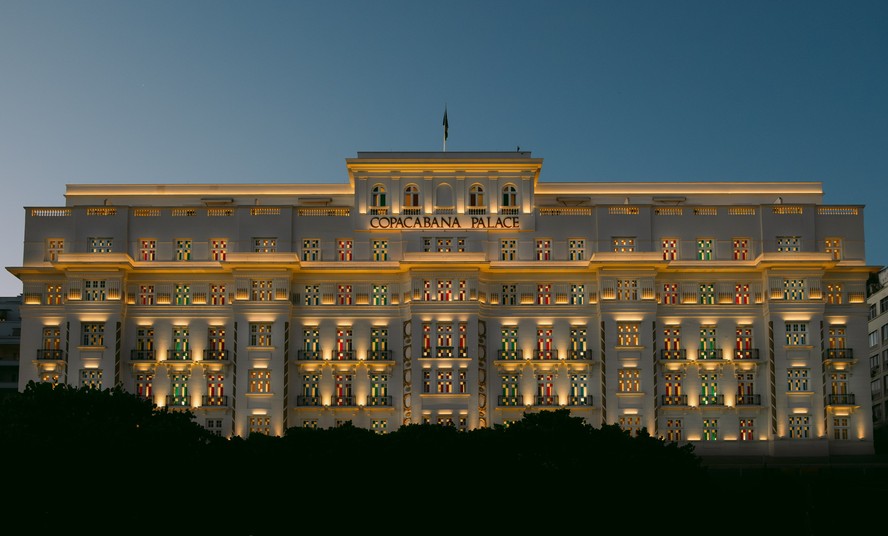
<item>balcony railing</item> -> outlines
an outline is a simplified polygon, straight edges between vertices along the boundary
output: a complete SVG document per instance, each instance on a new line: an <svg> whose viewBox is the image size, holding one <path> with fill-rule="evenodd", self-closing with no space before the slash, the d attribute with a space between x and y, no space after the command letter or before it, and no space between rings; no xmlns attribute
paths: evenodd
<svg viewBox="0 0 888 536"><path fill-rule="evenodd" d="M201 403L202 406L215 407L228 407L228 395L216 395L218 396L203 395Z"/></svg>
<svg viewBox="0 0 888 536"><path fill-rule="evenodd" d="M65 356L64 350L58 349L37 349L37 360L63 360Z"/></svg>
<svg viewBox="0 0 888 536"><path fill-rule="evenodd" d="M558 397L555 395L535 395L535 405L540 406L554 406L558 405Z"/></svg>
<svg viewBox="0 0 888 536"><path fill-rule="evenodd" d="M736 406L757 406L761 405L761 394L743 394L736 397Z"/></svg>
<svg viewBox="0 0 888 536"><path fill-rule="evenodd" d="M387 215L388 213L388 207L371 207L368 212L372 215Z"/></svg>
<svg viewBox="0 0 888 536"><path fill-rule="evenodd" d="M699 349L697 353L697 360L721 360L723 354L722 349Z"/></svg>
<svg viewBox="0 0 888 536"><path fill-rule="evenodd" d="M567 350L567 360L593 360L593 355L592 350Z"/></svg>
<svg viewBox="0 0 888 536"><path fill-rule="evenodd" d="M523 360L523 350L521 349L504 350L500 349L497 354L499 360Z"/></svg>
<svg viewBox="0 0 888 536"><path fill-rule="evenodd" d="M520 208L518 207L500 207L498 212L502 215L506 216L511 215L519 215Z"/></svg>
<svg viewBox="0 0 888 536"><path fill-rule="evenodd" d="M855 394L830 394L826 396L828 405L855 405Z"/></svg>
<svg viewBox="0 0 888 536"><path fill-rule="evenodd" d="M401 214L405 216L416 216L421 214L421 208L415 207L417 208L409 207L402 207L401 210Z"/></svg>
<svg viewBox="0 0 888 536"><path fill-rule="evenodd" d="M228 361L229 359L228 355L229 351L221 349L205 349L203 352L203 359L206 361Z"/></svg>
<svg viewBox="0 0 888 536"><path fill-rule="evenodd" d="M166 405L170 407L186 407L190 406L190 397L183 395L166 395Z"/></svg>
<svg viewBox="0 0 888 536"><path fill-rule="evenodd" d="M499 395L497 399L497 405L502 407L523 406L524 404L523 399L523 395L515 395L509 396L503 395Z"/></svg>
<svg viewBox="0 0 888 536"><path fill-rule="evenodd" d="M751 348L749 349L735 349L734 356L735 360L759 360L759 349L755 348Z"/></svg>
<svg viewBox="0 0 888 536"><path fill-rule="evenodd" d="M167 350L167 359L173 361L191 361L191 350Z"/></svg>
<svg viewBox="0 0 888 536"><path fill-rule="evenodd" d="M321 350L306 350L302 349L297 351L297 361L317 361L321 360Z"/></svg>
<svg viewBox="0 0 888 536"><path fill-rule="evenodd" d="M367 354L367 361L388 361L393 359L393 354L392 350L369 350Z"/></svg>
<svg viewBox="0 0 888 536"><path fill-rule="evenodd" d="M332 353L332 360L345 361L349 361L355 359L354 351L350 350L337 350Z"/></svg>
<svg viewBox="0 0 888 536"><path fill-rule="evenodd" d="M666 406L687 406L687 395L661 395L661 405Z"/></svg>
<svg viewBox="0 0 888 536"><path fill-rule="evenodd" d="M392 407L392 396L368 396L366 402L366 406L385 407Z"/></svg>
<svg viewBox="0 0 888 536"><path fill-rule="evenodd" d="M454 357L454 346L439 346L434 349L434 354L436 358L450 358Z"/></svg>
<svg viewBox="0 0 888 536"><path fill-rule="evenodd" d="M699 406L724 406L724 395L717 395L709 394L711 395L706 395L700 394L698 401Z"/></svg>
<svg viewBox="0 0 888 536"><path fill-rule="evenodd" d="M331 398L330 405L333 406L344 407L355 406L355 396L333 396Z"/></svg>
<svg viewBox="0 0 888 536"><path fill-rule="evenodd" d="M544 350L540 349L535 349L533 352L533 360L556 360L558 357L558 353L557 349L548 349Z"/></svg>
<svg viewBox="0 0 888 536"><path fill-rule="evenodd" d="M467 207L464 212L468 215L487 215L487 207Z"/></svg>
<svg viewBox="0 0 888 536"><path fill-rule="evenodd" d="M315 396L297 395L297 406L301 406L305 407L312 406L321 406L321 396Z"/></svg>
<svg viewBox="0 0 888 536"><path fill-rule="evenodd" d="M853 359L853 348L828 348L824 350L823 357L824 360L849 360Z"/></svg>
<svg viewBox="0 0 888 536"><path fill-rule="evenodd" d="M582 396L578 396L572 395L568 397L568 406L592 406L592 395Z"/></svg>
<svg viewBox="0 0 888 536"><path fill-rule="evenodd" d="M686 350L682 349L660 349L660 360L686 360Z"/></svg>
<svg viewBox="0 0 888 536"><path fill-rule="evenodd" d="M156 353L154 349L148 350L131 350L131 361L154 361L156 358Z"/></svg>

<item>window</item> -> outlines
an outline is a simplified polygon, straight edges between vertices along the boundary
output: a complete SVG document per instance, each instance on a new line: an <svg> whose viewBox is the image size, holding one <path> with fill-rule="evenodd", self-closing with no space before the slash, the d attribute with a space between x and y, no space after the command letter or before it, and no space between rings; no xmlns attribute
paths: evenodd
<svg viewBox="0 0 888 536"><path fill-rule="evenodd" d="M809 438L810 416L808 415L791 415L789 418L789 434L791 439L805 439Z"/></svg>
<svg viewBox="0 0 888 536"><path fill-rule="evenodd" d="M833 260L842 260L843 255L842 244L842 238L826 238L824 251L829 254Z"/></svg>
<svg viewBox="0 0 888 536"><path fill-rule="evenodd" d="M156 240L152 239L141 239L140 242L140 248L139 259L142 261L156 261Z"/></svg>
<svg viewBox="0 0 888 536"><path fill-rule="evenodd" d="M139 290L138 305L153 305L155 302L155 287L152 285L140 285Z"/></svg>
<svg viewBox="0 0 888 536"><path fill-rule="evenodd" d="M578 284L571 284L570 289L570 294L569 303L572 305L583 305L585 302L585 298L584 285Z"/></svg>
<svg viewBox="0 0 888 536"><path fill-rule="evenodd" d="M640 370L635 368L618 369L618 390L622 393L636 393L640 392Z"/></svg>
<svg viewBox="0 0 888 536"><path fill-rule="evenodd" d="M268 369L249 369L249 392L257 394L266 394L271 392L271 371Z"/></svg>
<svg viewBox="0 0 888 536"><path fill-rule="evenodd" d="M258 434L271 435L271 419L269 416L261 415L251 415L249 418L249 434Z"/></svg>
<svg viewBox="0 0 888 536"><path fill-rule="evenodd" d="M381 285L373 284L371 287L371 305L378 306L383 306L388 305L388 298L387 285Z"/></svg>
<svg viewBox="0 0 888 536"><path fill-rule="evenodd" d="M223 405L224 387L224 375L220 373L212 373L206 375L206 393L203 405L212 406L219 406Z"/></svg>
<svg viewBox="0 0 888 536"><path fill-rule="evenodd" d="M663 260L678 260L678 239L672 238L662 238L661 241L661 247L663 255Z"/></svg>
<svg viewBox="0 0 888 536"><path fill-rule="evenodd" d="M518 374L505 374L501 377L502 383L502 393L499 398L498 405L503 406L518 406L523 405L523 397L518 393L519 387L519 378Z"/></svg>
<svg viewBox="0 0 888 536"><path fill-rule="evenodd" d="M226 330L224 326L208 326L207 349L208 356L214 353L221 356L225 351L225 342Z"/></svg>
<svg viewBox="0 0 888 536"><path fill-rule="evenodd" d="M412 184L405 187L404 192L404 199L402 211L404 215L419 215L421 210L419 188L415 185Z"/></svg>
<svg viewBox="0 0 888 536"><path fill-rule="evenodd" d="M190 305L191 303L190 285L186 284L180 284L176 283L174 287L174 304L178 306Z"/></svg>
<svg viewBox="0 0 888 536"><path fill-rule="evenodd" d="M881 383L879 379L875 379L877 380L871 381L871 397L874 399L881 397Z"/></svg>
<svg viewBox="0 0 888 536"><path fill-rule="evenodd" d="M185 261L192 260L192 239L178 239L175 241L176 247L176 261Z"/></svg>
<svg viewBox="0 0 888 536"><path fill-rule="evenodd" d="M717 330L716 326L701 326L699 344L698 359L718 359L721 357L721 353L717 347Z"/></svg>
<svg viewBox="0 0 888 536"><path fill-rule="evenodd" d="M778 236L776 239L776 248L777 252L800 252L800 237L796 236Z"/></svg>
<svg viewBox="0 0 888 536"><path fill-rule="evenodd" d="M548 305L552 304L552 288L551 284L538 284L537 287L537 299L536 303L539 305Z"/></svg>
<svg viewBox="0 0 888 536"><path fill-rule="evenodd" d="M793 392L805 392L809 391L809 385L808 381L809 377L809 369L805 368L790 368L787 373L788 375L788 391Z"/></svg>
<svg viewBox="0 0 888 536"><path fill-rule="evenodd" d="M671 418L666 420L666 441L671 442L678 442L682 441L682 419L677 419Z"/></svg>
<svg viewBox="0 0 888 536"><path fill-rule="evenodd" d="M625 347L635 347L639 346L639 323L617 322L617 330L618 346Z"/></svg>
<svg viewBox="0 0 888 536"><path fill-rule="evenodd" d="M139 373L135 375L135 393L138 397L151 400L153 393L153 383L154 375L151 373Z"/></svg>
<svg viewBox="0 0 888 536"><path fill-rule="evenodd" d="M467 322L460 322L458 325L458 330L457 335L458 339L457 344L457 357L462 358L467 358L468 356Z"/></svg>
<svg viewBox="0 0 888 536"><path fill-rule="evenodd" d="M718 391L718 375L715 373L708 372L700 374L701 384L701 392L699 398L699 406L710 405L720 405L721 402Z"/></svg>
<svg viewBox="0 0 888 536"><path fill-rule="evenodd" d="M716 303L715 288L715 283L701 283L699 286L698 303L703 304L712 305Z"/></svg>
<svg viewBox="0 0 888 536"><path fill-rule="evenodd" d="M500 243L500 260L507 261L512 261L516 260L517 256L517 241L514 239L503 239Z"/></svg>
<svg viewBox="0 0 888 536"><path fill-rule="evenodd" d="M139 326L136 331L136 346L133 353L133 357L137 359L147 359L152 360L155 358L154 345L154 328L150 326Z"/></svg>
<svg viewBox="0 0 888 536"><path fill-rule="evenodd" d="M106 300L106 282L103 280L84 280L83 301L102 301Z"/></svg>
<svg viewBox="0 0 888 536"><path fill-rule="evenodd" d="M612 241L613 251L620 253L631 252L635 252L636 248L636 237L612 237Z"/></svg>
<svg viewBox="0 0 888 536"><path fill-rule="evenodd" d="M740 441L751 441L755 440L754 433L754 419L750 418L739 418L739 437Z"/></svg>
<svg viewBox="0 0 888 536"><path fill-rule="evenodd" d="M634 301L638 299L638 281L635 279L622 279L616 281L616 299L623 301Z"/></svg>
<svg viewBox="0 0 888 536"><path fill-rule="evenodd" d="M751 326L737 325L735 332L735 359L739 357L751 357L751 352L753 348L753 330Z"/></svg>
<svg viewBox="0 0 888 536"><path fill-rule="evenodd" d="M251 280L251 292L250 297L251 301L272 301L273 297L272 280Z"/></svg>
<svg viewBox="0 0 888 536"><path fill-rule="evenodd" d="M846 330L845 326L835 325L831 325L828 329L828 349L842 349L846 348Z"/></svg>
<svg viewBox="0 0 888 536"><path fill-rule="evenodd" d="M500 305L517 305L517 294L516 285L502 285L502 291L500 297Z"/></svg>
<svg viewBox="0 0 888 536"><path fill-rule="evenodd" d="M453 352L453 324L449 322L438 322L436 325L436 342L435 357L454 357Z"/></svg>
<svg viewBox="0 0 888 536"><path fill-rule="evenodd" d="M386 359L390 358L388 355L388 330L384 327L372 327L370 333L370 352L369 359Z"/></svg>
<svg viewBox="0 0 888 536"><path fill-rule="evenodd" d="M884 341L888 341L888 324L886 324L881 327L881 340Z"/></svg>
<svg viewBox="0 0 888 536"><path fill-rule="evenodd" d="M537 387L535 405L550 406L557 405L558 401L558 397L554 392L554 379L555 375L551 373L546 373L544 374L537 374L536 379Z"/></svg>
<svg viewBox="0 0 888 536"><path fill-rule="evenodd" d="M502 188L501 211L500 212L505 215L509 215L518 214L517 193L517 188L509 183ZM503 209L510 209L508 210L502 210Z"/></svg>
<svg viewBox="0 0 888 536"><path fill-rule="evenodd" d="M49 326L42 329L42 352L39 353L45 358L50 359L59 359L63 358L61 348L60 326Z"/></svg>
<svg viewBox="0 0 888 536"><path fill-rule="evenodd" d="M337 305L352 305L352 285L338 285L337 290Z"/></svg>
<svg viewBox="0 0 888 536"><path fill-rule="evenodd" d="M585 260L585 239L568 239L568 260L573 261L581 261Z"/></svg>
<svg viewBox="0 0 888 536"><path fill-rule="evenodd" d="M718 420L710 418L708 419L703 419L703 441L713 441L718 440Z"/></svg>
<svg viewBox="0 0 888 536"><path fill-rule="evenodd" d="M277 245L277 239L273 237L257 237L253 239L253 251L256 253L275 253Z"/></svg>
<svg viewBox="0 0 888 536"><path fill-rule="evenodd" d="M467 210L467 214L482 214L486 212L486 203L484 195L484 190L482 186L478 184L473 184L469 190L469 200Z"/></svg>
<svg viewBox="0 0 888 536"><path fill-rule="evenodd" d="M64 239L58 238L51 238L47 239L46 246L46 253L45 260L52 262L58 261L60 254L64 253Z"/></svg>
<svg viewBox="0 0 888 536"><path fill-rule="evenodd" d="M664 335L664 349L669 353L679 355L681 347L681 326L666 326L663 331Z"/></svg>
<svg viewBox="0 0 888 536"><path fill-rule="evenodd" d="M384 406L391 405L388 396L388 375L380 373L369 373L370 387L370 393L367 402L367 406Z"/></svg>
<svg viewBox="0 0 888 536"><path fill-rule="evenodd" d="M223 433L223 419L205 419L205 428L210 432L215 435L221 436Z"/></svg>
<svg viewBox="0 0 888 536"><path fill-rule="evenodd" d="M176 360L187 360L191 359L190 350L190 345L189 328L186 326L172 326L172 348L168 351L169 359Z"/></svg>
<svg viewBox="0 0 888 536"><path fill-rule="evenodd" d="M301 399L297 400L297 404L305 406L316 406L320 405L320 391L319 387L320 379L320 373L302 374L302 392Z"/></svg>
<svg viewBox="0 0 888 536"><path fill-rule="evenodd" d="M714 239L703 238L697 240L697 260L701 260L706 261L713 260L714 256Z"/></svg>
<svg viewBox="0 0 888 536"><path fill-rule="evenodd" d="M803 346L808 344L807 333L807 323L786 323L786 345L791 346Z"/></svg>
<svg viewBox="0 0 888 536"><path fill-rule="evenodd" d="M306 285L304 288L304 305L310 306L313 305L320 305L320 294L319 285Z"/></svg>
<svg viewBox="0 0 888 536"><path fill-rule="evenodd" d="M661 302L667 305L671 305L680 303L679 296L679 287L677 283L665 283L663 286L663 291L661 297Z"/></svg>
<svg viewBox="0 0 888 536"><path fill-rule="evenodd" d="M353 337L353 329L349 326L342 326L337 327L336 334L335 347L333 355L333 359L340 360L354 360Z"/></svg>
<svg viewBox="0 0 888 536"><path fill-rule="evenodd" d="M354 399L352 391L352 384L354 376L351 374L334 374L334 393L331 401L331 405L336 406L354 406Z"/></svg>
<svg viewBox="0 0 888 536"><path fill-rule="evenodd" d="M627 431L632 436L637 436L640 432L642 428L642 417L638 415L621 415L619 418L619 424L620 428Z"/></svg>
<svg viewBox="0 0 888 536"><path fill-rule="evenodd" d="M387 214L387 205L386 190L384 186L380 185L376 185L371 189L370 212L371 215L383 215Z"/></svg>
<svg viewBox="0 0 888 536"><path fill-rule="evenodd" d="M259 347L272 347L272 342L271 334L272 332L272 323L249 323L250 331L250 346Z"/></svg>
<svg viewBox="0 0 888 536"><path fill-rule="evenodd" d="M353 241L350 239L338 239L337 242L337 259L340 261L349 261L353 260Z"/></svg>
<svg viewBox="0 0 888 536"><path fill-rule="evenodd" d="M320 239L311 238L309 239L303 239L302 254L302 261L321 261L320 243Z"/></svg>
<svg viewBox="0 0 888 536"><path fill-rule="evenodd" d="M88 241L89 245L89 253L112 253L113 239L109 237L90 237Z"/></svg>
<svg viewBox="0 0 888 536"><path fill-rule="evenodd" d="M737 304L747 305L751 303L750 292L750 283L735 283L734 303Z"/></svg>
<svg viewBox="0 0 888 536"><path fill-rule="evenodd" d="M869 332L868 337L869 346L874 347L879 345L879 335L878 331L871 331L873 332Z"/></svg>
<svg viewBox="0 0 888 536"><path fill-rule="evenodd" d="M453 296L452 291L452 280L437 280L437 301L441 301L446 302L451 301Z"/></svg>
<svg viewBox="0 0 888 536"><path fill-rule="evenodd" d="M388 240L372 240L372 257L373 261L388 261Z"/></svg>
<svg viewBox="0 0 888 536"><path fill-rule="evenodd" d="M736 238L732 240L733 252L733 260L749 260L749 238Z"/></svg>
<svg viewBox="0 0 888 536"><path fill-rule="evenodd" d="M63 303L62 292L62 285L58 284L47 284L45 287L45 305L60 305Z"/></svg>
<svg viewBox="0 0 888 536"><path fill-rule="evenodd" d="M849 439L849 417L833 417L833 435L834 439L839 440L845 440Z"/></svg>
<svg viewBox="0 0 888 536"><path fill-rule="evenodd" d="M210 239L210 250L211 260L216 261L225 261L227 257L228 240L225 238Z"/></svg>
<svg viewBox="0 0 888 536"><path fill-rule="evenodd" d="M886 298L882 298L879 302L879 312L881 313L885 313L888 309L888 297L884 297Z"/></svg>
<svg viewBox="0 0 888 536"><path fill-rule="evenodd" d="M783 279L783 298L786 300L806 300L806 287L804 279Z"/></svg>
<svg viewBox="0 0 888 536"><path fill-rule="evenodd" d="M870 306L869 304L868 316L868 320L871 320L877 317L879 313L878 314L877 308L875 304L871 304Z"/></svg>
<svg viewBox="0 0 888 536"><path fill-rule="evenodd" d="M591 402L588 396L588 376L584 373L571 373L569 377L570 387L568 405L573 406L591 405Z"/></svg>
<svg viewBox="0 0 888 536"><path fill-rule="evenodd" d="M80 369L80 386L92 389L102 389L102 369Z"/></svg>
<svg viewBox="0 0 888 536"><path fill-rule="evenodd" d="M440 394L448 394L453 392L453 369L438 369L436 376L436 392Z"/></svg>
<svg viewBox="0 0 888 536"><path fill-rule="evenodd" d="M379 434L385 434L387 429L387 420L383 419L373 419L371 422L371 430Z"/></svg>
<svg viewBox="0 0 888 536"><path fill-rule="evenodd" d="M104 347L104 323L94 322L83 322L81 325L81 345L89 347Z"/></svg>
<svg viewBox="0 0 888 536"><path fill-rule="evenodd" d="M60 380L60 376L58 372L40 372L40 381L44 383L49 383L53 385L58 385Z"/></svg>
<svg viewBox="0 0 888 536"><path fill-rule="evenodd" d="M537 239L535 244L536 256L536 260L541 261L546 261L551 260L551 239Z"/></svg>
<svg viewBox="0 0 888 536"><path fill-rule="evenodd" d="M210 305L225 305L227 301L226 286L223 284L210 284Z"/></svg>
<svg viewBox="0 0 888 536"><path fill-rule="evenodd" d="M501 329L501 343L499 355L499 359L521 359L521 354L518 348L518 328L515 326L506 326Z"/></svg>
<svg viewBox="0 0 888 536"><path fill-rule="evenodd" d="M557 359L557 351L553 345L553 329L549 326L540 326L537 330L537 341L535 354L534 358L546 360Z"/></svg>

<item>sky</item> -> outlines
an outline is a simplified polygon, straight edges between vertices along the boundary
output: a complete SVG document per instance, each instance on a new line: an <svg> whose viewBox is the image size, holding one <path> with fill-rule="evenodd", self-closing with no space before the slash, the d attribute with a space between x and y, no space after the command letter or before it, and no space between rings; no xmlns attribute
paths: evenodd
<svg viewBox="0 0 888 536"><path fill-rule="evenodd" d="M544 160L540 181L820 181L826 204L864 204L867 262L875 267L888 264L888 138L888 1L661 1L394 1L0 0L0 229L0 267L21 266L25 206L63 206L66 183L345 183L345 160L362 151L442 151L444 107L448 114L447 151L527 151ZM21 282L5 270L0 273L0 297L20 294Z"/></svg>

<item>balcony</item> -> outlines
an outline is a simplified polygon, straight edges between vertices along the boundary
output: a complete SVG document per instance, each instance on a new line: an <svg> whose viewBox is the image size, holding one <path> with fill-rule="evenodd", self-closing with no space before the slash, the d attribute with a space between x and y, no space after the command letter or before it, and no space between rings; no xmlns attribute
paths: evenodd
<svg viewBox="0 0 888 536"><path fill-rule="evenodd" d="M183 395L166 395L166 406L171 407L190 407L190 397Z"/></svg>
<svg viewBox="0 0 888 536"><path fill-rule="evenodd" d="M827 397L827 405L855 405L855 394L828 394Z"/></svg>
<svg viewBox="0 0 888 536"><path fill-rule="evenodd" d="M356 405L354 396L331 396L330 406L337 407L352 407Z"/></svg>
<svg viewBox="0 0 888 536"><path fill-rule="evenodd" d="M367 361L388 361L393 360L393 354L392 350L369 350L367 354Z"/></svg>
<svg viewBox="0 0 888 536"><path fill-rule="evenodd" d="M535 395L535 406L558 406L558 397L555 395Z"/></svg>
<svg viewBox="0 0 888 536"><path fill-rule="evenodd" d="M853 348L826 348L823 353L823 360L853 360Z"/></svg>
<svg viewBox="0 0 888 536"><path fill-rule="evenodd" d="M497 398L497 405L501 407L514 407L523 406L524 404L522 395L514 395L510 396L500 395Z"/></svg>
<svg viewBox="0 0 888 536"><path fill-rule="evenodd" d="M64 360L65 354L64 350L58 349L38 349L36 358L39 360L51 361Z"/></svg>
<svg viewBox="0 0 888 536"><path fill-rule="evenodd" d="M578 361L582 360L586 360L590 361L593 359L593 355L592 350L567 350L567 360Z"/></svg>
<svg viewBox="0 0 888 536"><path fill-rule="evenodd" d="M724 406L724 395L713 395L715 394L706 395L700 394L698 401L699 406Z"/></svg>
<svg viewBox="0 0 888 536"><path fill-rule="evenodd" d="M454 357L454 346L439 346L434 349L434 356L437 358L450 358Z"/></svg>
<svg viewBox="0 0 888 536"><path fill-rule="evenodd" d="M306 350L302 349L297 351L297 361L321 361L321 350Z"/></svg>
<svg viewBox="0 0 888 536"><path fill-rule="evenodd" d="M167 350L167 359L171 361L191 361L191 350Z"/></svg>
<svg viewBox="0 0 888 536"><path fill-rule="evenodd" d="M370 215L388 215L389 211L388 212L388 207L384 207L374 206L376 207L371 207L369 210Z"/></svg>
<svg viewBox="0 0 888 536"><path fill-rule="evenodd" d="M735 349L734 356L734 360L759 360L759 349L755 348L751 348L749 349Z"/></svg>
<svg viewBox="0 0 888 536"><path fill-rule="evenodd" d="M520 207L499 207L499 214L504 216L508 216L519 215Z"/></svg>
<svg viewBox="0 0 888 536"><path fill-rule="evenodd" d="M377 407L392 407L392 396L368 396L366 402L366 406Z"/></svg>
<svg viewBox="0 0 888 536"><path fill-rule="evenodd" d="M228 361L229 359L228 355L230 351L219 349L204 349L203 352L203 359L206 361Z"/></svg>
<svg viewBox="0 0 888 536"><path fill-rule="evenodd" d="M548 349L544 350L538 349L533 350L533 360L557 360L558 356L558 352L557 349Z"/></svg>
<svg viewBox="0 0 888 536"><path fill-rule="evenodd" d="M209 396L211 395L203 395L201 401L201 405L204 407L228 407L228 395Z"/></svg>
<svg viewBox="0 0 888 536"><path fill-rule="evenodd" d="M355 360L354 350L344 350L338 351L338 350L333 352L331 358L335 361L350 361Z"/></svg>
<svg viewBox="0 0 888 536"><path fill-rule="evenodd" d="M591 395L583 396L578 396L572 395L568 397L568 406L593 406Z"/></svg>
<svg viewBox="0 0 888 536"><path fill-rule="evenodd" d="M697 353L697 360L719 360L723 359L723 354L722 349L699 349Z"/></svg>
<svg viewBox="0 0 888 536"><path fill-rule="evenodd" d="M314 396L298 395L296 400L297 406L304 407L317 406L321 406L321 400L320 396Z"/></svg>
<svg viewBox="0 0 888 536"><path fill-rule="evenodd" d="M487 207L467 207L465 210L465 214L470 215L487 215Z"/></svg>
<svg viewBox="0 0 888 536"><path fill-rule="evenodd" d="M737 395L735 405L738 406L761 406L761 394L743 394L741 395Z"/></svg>
<svg viewBox="0 0 888 536"><path fill-rule="evenodd" d="M148 350L137 350L133 349L135 350L131 350L131 355L130 357L131 361L154 361L156 358L156 353L154 349Z"/></svg>
<svg viewBox="0 0 888 536"><path fill-rule="evenodd" d="M401 212L402 216L417 216L421 214L421 208L415 207L402 207Z"/></svg>
<svg viewBox="0 0 888 536"><path fill-rule="evenodd" d="M523 360L523 350L519 349L505 350L497 350L497 356L498 360Z"/></svg>
<svg viewBox="0 0 888 536"><path fill-rule="evenodd" d="M687 395L661 395L661 406L687 406Z"/></svg>
<svg viewBox="0 0 888 536"><path fill-rule="evenodd" d="M682 349L660 349L660 360L686 360L686 350Z"/></svg>

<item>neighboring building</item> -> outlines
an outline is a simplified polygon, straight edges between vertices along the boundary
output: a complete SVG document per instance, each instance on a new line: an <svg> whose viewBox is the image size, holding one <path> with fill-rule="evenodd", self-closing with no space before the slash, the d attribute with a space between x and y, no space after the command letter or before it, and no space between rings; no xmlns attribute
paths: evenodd
<svg viewBox="0 0 888 536"><path fill-rule="evenodd" d="M21 386L32 380L110 387L116 383L161 405L193 409L200 423L224 435L281 434L289 427L329 427L346 422L383 432L407 423L444 423L467 429L510 423L525 412L565 407L594 425L609 423L696 445L698 454L800 455L873 453L868 368L860 356L867 344L866 281L871 271L864 258L863 207L824 205L818 182L724 183L540 183L541 160L524 153L436 153L362 153L347 162L348 184L246 184L68 185L65 207L27 207L23 267L9 268L24 284Z"/></svg>
<svg viewBox="0 0 888 536"><path fill-rule="evenodd" d="M870 390L872 401L872 417L874 426L878 428L888 424L888 368L888 313L888 268L884 268L879 272L877 281L868 288L869 293L867 301L869 306L869 329L868 338L870 381Z"/></svg>
<svg viewBox="0 0 888 536"><path fill-rule="evenodd" d="M21 321L19 309L22 297L0 297L0 396L18 391Z"/></svg>

